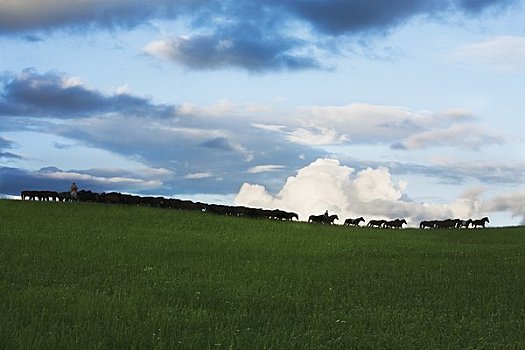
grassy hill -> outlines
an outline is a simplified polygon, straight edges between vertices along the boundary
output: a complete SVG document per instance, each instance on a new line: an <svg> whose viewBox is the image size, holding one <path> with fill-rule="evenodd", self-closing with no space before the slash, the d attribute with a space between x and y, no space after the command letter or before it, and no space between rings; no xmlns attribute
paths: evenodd
<svg viewBox="0 0 525 350"><path fill-rule="evenodd" d="M525 228L501 228L470 230L384 230L228 217L204 213L98 204L15 201L0 200L0 349L151 349L339 349L362 348L415 349L430 348L525 349Z"/></svg>

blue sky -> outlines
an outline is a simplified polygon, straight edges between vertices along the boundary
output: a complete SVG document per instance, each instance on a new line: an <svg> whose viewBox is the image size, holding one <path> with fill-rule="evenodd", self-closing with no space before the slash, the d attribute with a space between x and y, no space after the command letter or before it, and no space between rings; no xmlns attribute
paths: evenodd
<svg viewBox="0 0 525 350"><path fill-rule="evenodd" d="M327 209L343 216L406 217L412 225L423 219L489 216L493 225L515 225L525 222L525 158L524 154L525 104L525 2L521 0L372 1L358 0L212 1L157 0L153 1L93 0L0 0L0 194L13 197L25 189L67 189L73 180L83 189L181 197L212 202L280 208L299 212L301 216Z"/></svg>

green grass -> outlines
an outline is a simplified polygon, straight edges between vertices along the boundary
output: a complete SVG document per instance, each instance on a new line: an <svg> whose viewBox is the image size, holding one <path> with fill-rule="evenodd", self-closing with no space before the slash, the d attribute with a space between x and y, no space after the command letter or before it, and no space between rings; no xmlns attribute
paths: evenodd
<svg viewBox="0 0 525 350"><path fill-rule="evenodd" d="M389 230L351 228L217 216L203 213L97 204L28 202L1 200L0 205L0 349L11 349L377 349L525 349L525 228L501 228L457 231Z"/></svg>

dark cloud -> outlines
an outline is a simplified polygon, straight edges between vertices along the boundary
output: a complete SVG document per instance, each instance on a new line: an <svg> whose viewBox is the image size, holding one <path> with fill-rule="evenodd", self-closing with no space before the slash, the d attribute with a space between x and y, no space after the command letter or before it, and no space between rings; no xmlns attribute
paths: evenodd
<svg viewBox="0 0 525 350"><path fill-rule="evenodd" d="M75 1L25 0L4 4L0 16L0 34L24 33L34 31L46 31L61 28L68 28L76 30L81 30L97 28L107 29L128 28L135 27L152 19L175 18L186 13L190 13L204 4L210 3L210 1L196 0L166 0L118 1L112 0L102 1L96 0L79 2Z"/></svg>
<svg viewBox="0 0 525 350"><path fill-rule="evenodd" d="M247 0L213 0L85 1L80 4L71 1L30 0L11 3L0 11L0 35L21 34L28 40L40 40L45 32L60 29L78 30L132 28L155 19L176 20L183 17L198 34L172 39L164 42L165 49L164 56L191 69L219 69L235 67L254 72L324 68L314 55L305 53L311 45L323 51L338 52L338 46L320 44L329 41L329 37L375 35L382 35L417 16L442 18L451 13L460 13L472 17L491 9L507 7L518 0L397 0L265 0L256 2ZM318 42L309 42L299 39L291 30L297 23L319 35Z"/></svg>
<svg viewBox="0 0 525 350"><path fill-rule="evenodd" d="M479 13L489 8L503 8L509 6L517 1L511 0L498 0L500 1L494 0L459 0L454 2L457 8L459 8L468 13L475 14Z"/></svg>
<svg viewBox="0 0 525 350"><path fill-rule="evenodd" d="M36 35L28 34L29 35L25 35L23 38L25 41L33 43L45 41L44 40L42 37Z"/></svg>
<svg viewBox="0 0 525 350"><path fill-rule="evenodd" d="M13 153L7 152L1 152L0 150L0 159L8 159L15 160L22 159L22 157Z"/></svg>
<svg viewBox="0 0 525 350"><path fill-rule="evenodd" d="M402 144L403 143L397 142L393 144L391 144L390 148L394 150L407 150L407 147Z"/></svg>
<svg viewBox="0 0 525 350"><path fill-rule="evenodd" d="M279 1L275 0L275 4L284 8L291 14L305 21L318 31L325 34L334 35L373 33L383 33L394 27L403 23L416 16L426 16L430 17L439 16L451 12L457 12L474 15L490 8L499 8L507 6L516 1L508 0L401 0L396 1L382 0L334 0L330 1L320 0L301 1L297 0L289 0Z"/></svg>
<svg viewBox="0 0 525 350"><path fill-rule="evenodd" d="M72 148L73 146L74 145L67 144L56 142L53 144L55 148L62 150L67 150Z"/></svg>
<svg viewBox="0 0 525 350"><path fill-rule="evenodd" d="M6 152L3 150L13 148L14 144L15 143L11 141L4 138L0 136L0 159L11 160L15 160L22 159L22 157L16 154L10 152Z"/></svg>
<svg viewBox="0 0 525 350"><path fill-rule="evenodd" d="M11 148L13 146L13 142L9 140L5 139L4 138L0 136L0 149L5 148Z"/></svg>
<svg viewBox="0 0 525 350"><path fill-rule="evenodd" d="M206 141L200 144L201 146L214 149L218 149L226 151L233 151L234 149L232 145L230 143L227 138L222 137L218 137L211 140Z"/></svg>
<svg viewBox="0 0 525 350"><path fill-rule="evenodd" d="M44 190L67 191L71 182L68 181L46 178L36 172L32 172L17 168L9 167L0 167L0 193L11 195L20 195L21 190Z"/></svg>
<svg viewBox="0 0 525 350"><path fill-rule="evenodd" d="M434 5L435 1L408 0L393 1L362 0L352 1L342 0L326 1L320 0L304 1L290 0L280 2L281 6L294 15L310 24L316 30L323 33L331 35L338 35L351 33L376 32L382 32L393 26L402 22L417 14L430 10Z"/></svg>
<svg viewBox="0 0 525 350"><path fill-rule="evenodd" d="M195 26L209 26L217 18L224 18L230 21L248 20L259 26L267 28L269 23L284 20L290 16L295 16L320 31L335 34L382 29L401 23L417 15L433 15L449 11L463 12L469 14L477 14L489 8L500 8L516 2L515 0L401 0L395 1L381 0L266 0L255 2L247 0L193 0L85 1L81 3L68 1L28 0L5 5L0 15L0 34L66 28L92 28L96 27L109 29L134 27L154 19L175 19L183 16L192 19Z"/></svg>
<svg viewBox="0 0 525 350"><path fill-rule="evenodd" d="M51 72L40 74L32 69L27 69L17 76L4 76L2 80L3 84L0 88L0 116L24 116L60 118L64 119L82 117L98 114L113 113L124 113L132 115L163 117L173 116L174 106L154 105L148 99L125 94L105 95L97 91L89 89L82 84L69 82L63 76Z"/></svg>
<svg viewBox="0 0 525 350"><path fill-rule="evenodd" d="M221 26L213 34L205 34L188 37L180 37L161 42L153 43L162 46L156 47L151 45L147 47L146 51L153 55L163 57L192 69L199 70L230 68L238 67L253 72L263 72L271 70L295 70L315 68L321 68L321 64L314 58L295 53L294 50L299 50L305 45L303 41L283 35L273 28L267 29L257 27L250 23L242 22L234 25Z"/></svg>
<svg viewBox="0 0 525 350"><path fill-rule="evenodd" d="M88 190L99 192L119 191L124 192L138 192L145 191L151 188L159 187L163 184L155 178L149 179L145 179L132 172L124 170L96 170L92 169L88 170L71 170L65 171L53 166L49 166L36 171L32 171L11 167L0 167L0 193L8 195L19 195L22 190L49 190L61 192L68 191L72 181L76 182L80 189Z"/></svg>

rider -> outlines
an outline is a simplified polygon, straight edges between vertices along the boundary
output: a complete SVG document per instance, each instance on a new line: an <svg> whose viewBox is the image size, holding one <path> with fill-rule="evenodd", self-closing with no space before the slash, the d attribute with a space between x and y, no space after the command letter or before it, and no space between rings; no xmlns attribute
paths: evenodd
<svg viewBox="0 0 525 350"><path fill-rule="evenodd" d="M77 200L77 193L78 189L77 185L73 182L70 189L71 200Z"/></svg>

